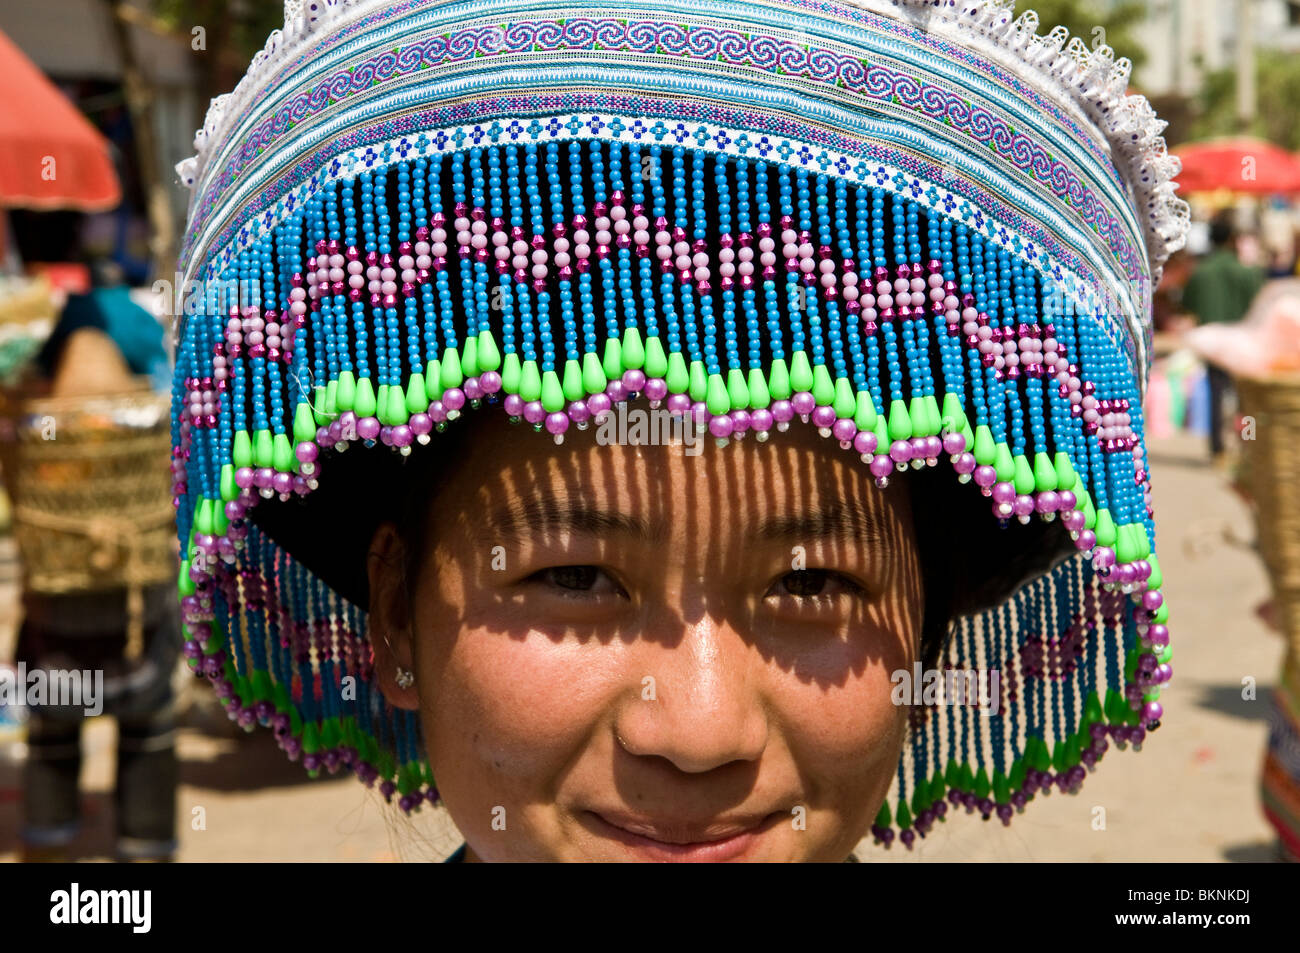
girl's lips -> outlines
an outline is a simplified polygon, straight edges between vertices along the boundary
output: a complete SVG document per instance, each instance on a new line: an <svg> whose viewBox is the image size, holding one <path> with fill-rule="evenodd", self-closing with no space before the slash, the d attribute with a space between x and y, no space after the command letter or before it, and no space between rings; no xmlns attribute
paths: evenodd
<svg viewBox="0 0 1300 953"><path fill-rule="evenodd" d="M587 811L585 815L595 833L624 845L637 859L661 862L725 862L739 859L758 843L759 839L783 816L779 811L763 817L718 822L692 831L681 826L628 816Z"/></svg>

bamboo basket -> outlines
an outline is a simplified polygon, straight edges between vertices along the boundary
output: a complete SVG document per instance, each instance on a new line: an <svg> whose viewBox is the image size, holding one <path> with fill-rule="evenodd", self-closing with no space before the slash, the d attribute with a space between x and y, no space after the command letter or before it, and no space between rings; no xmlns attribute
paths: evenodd
<svg viewBox="0 0 1300 953"><path fill-rule="evenodd" d="M23 567L25 590L50 595L126 589L128 610L127 657L138 658L142 649L143 587L173 580L178 567L174 551L170 474L170 401L168 396L147 391L100 397L25 397L0 392L0 462L13 503L13 529Z"/></svg>
<svg viewBox="0 0 1300 953"><path fill-rule="evenodd" d="M1254 420L1254 438L1243 440L1243 456L1247 468L1246 483L1255 502L1259 547L1271 579L1278 616L1294 653L1300 654L1300 374L1267 378L1235 377L1241 414Z"/></svg>

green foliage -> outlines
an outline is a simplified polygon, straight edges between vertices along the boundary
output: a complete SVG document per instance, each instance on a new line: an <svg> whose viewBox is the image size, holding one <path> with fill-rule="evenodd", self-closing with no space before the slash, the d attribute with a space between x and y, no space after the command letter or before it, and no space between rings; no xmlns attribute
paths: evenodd
<svg viewBox="0 0 1300 953"><path fill-rule="evenodd" d="M1116 59L1127 57L1133 64L1135 75L1147 58L1145 50L1132 31L1147 15L1146 4L1140 0L1122 0L1108 4L1102 0L1034 0L1023 5L1023 9L1034 9L1039 14L1039 34L1045 34L1058 25L1066 26L1072 37L1078 37L1091 49L1105 44L1115 50Z"/></svg>
<svg viewBox="0 0 1300 953"><path fill-rule="evenodd" d="M1256 52L1257 90L1256 118L1248 129L1242 129L1237 116L1235 69L1229 68L1208 73L1197 100L1197 114L1191 128L1192 138L1197 139L1244 133L1256 135L1295 152L1300 149L1300 58L1291 53L1274 50L1260 50Z"/></svg>

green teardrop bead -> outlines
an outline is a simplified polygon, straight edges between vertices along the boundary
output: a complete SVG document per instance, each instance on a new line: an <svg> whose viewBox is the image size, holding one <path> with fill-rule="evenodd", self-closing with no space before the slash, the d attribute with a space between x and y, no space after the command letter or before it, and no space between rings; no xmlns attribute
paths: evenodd
<svg viewBox="0 0 1300 953"><path fill-rule="evenodd" d="M575 359L570 359L565 362L563 381L563 394L566 401L576 401L582 399L585 395L581 363Z"/></svg>
<svg viewBox="0 0 1300 953"><path fill-rule="evenodd" d="M374 416L376 411L377 403L372 384L368 377L362 377L357 381L353 404L353 410L359 418Z"/></svg>
<svg viewBox="0 0 1300 953"><path fill-rule="evenodd" d="M1016 454L1013 461L1014 473L1013 481L1017 494L1027 495L1033 493L1035 486L1035 480L1034 473L1027 458L1022 454Z"/></svg>
<svg viewBox="0 0 1300 953"><path fill-rule="evenodd" d="M813 369L813 380L812 391L815 402L819 406L828 406L832 404L835 398L835 385L825 364L818 364Z"/></svg>
<svg viewBox="0 0 1300 953"><path fill-rule="evenodd" d="M383 426L393 426L394 422L391 418L389 412L389 392L390 388L388 384L381 384L378 388L376 395L375 406L376 406L375 415Z"/></svg>
<svg viewBox="0 0 1300 953"><path fill-rule="evenodd" d="M558 374L553 370L548 370L543 374L541 388L541 401L544 409L549 414L563 409L565 402L563 388Z"/></svg>
<svg viewBox="0 0 1300 953"><path fill-rule="evenodd" d="M260 468L274 466L274 443L272 432L268 429L261 429L255 433L253 440L253 457L254 465Z"/></svg>
<svg viewBox="0 0 1300 953"><path fill-rule="evenodd" d="M706 406L710 414L717 416L727 413L730 409L730 401L726 387L721 374L712 374L707 377Z"/></svg>
<svg viewBox="0 0 1300 953"><path fill-rule="evenodd" d="M919 437L928 435L929 421L924 403L920 396L914 394L908 402L908 417L911 422L912 431L911 436Z"/></svg>
<svg viewBox="0 0 1300 953"><path fill-rule="evenodd" d="M857 407L857 403L852 385L847 378L841 377L835 381L833 404L832 405L838 419L851 419L855 417Z"/></svg>
<svg viewBox="0 0 1300 953"><path fill-rule="evenodd" d="M996 445L989 427L984 424L975 427L975 439L973 453L979 465L988 466L993 464L996 458Z"/></svg>
<svg viewBox="0 0 1300 953"><path fill-rule="evenodd" d="M700 361L692 361L690 365L688 391L692 401L702 401L706 399L708 391L708 376L704 363Z"/></svg>
<svg viewBox="0 0 1300 953"><path fill-rule="evenodd" d="M888 431L891 441L910 438L913 432L911 420L905 402L901 399L892 399L888 419ZM886 448L880 447L879 452L886 452Z"/></svg>
<svg viewBox="0 0 1300 953"><path fill-rule="evenodd" d="M869 390L865 389L858 392L856 396L854 418L855 423L860 431L874 431L877 418L877 412Z"/></svg>
<svg viewBox="0 0 1300 953"><path fill-rule="evenodd" d="M427 411L430 401L426 392L424 372L417 369L410 377L406 389L406 411L411 415Z"/></svg>
<svg viewBox="0 0 1300 953"><path fill-rule="evenodd" d="M645 360L643 369L648 378L663 378L667 370L667 358L660 337L656 335L647 335L645 350Z"/></svg>
<svg viewBox="0 0 1300 953"><path fill-rule="evenodd" d="M542 387L541 373L535 360L526 360L523 364L521 374L519 396L526 402L540 399Z"/></svg>
<svg viewBox="0 0 1300 953"><path fill-rule="evenodd" d="M1134 562L1140 558L1139 554L1140 548L1134 536L1134 527L1130 524L1117 526L1116 555L1117 561L1121 564Z"/></svg>
<svg viewBox="0 0 1300 953"><path fill-rule="evenodd" d="M501 359L500 352L490 330L484 329L479 332L477 350L477 364L480 372L489 371L495 371L500 367Z"/></svg>
<svg viewBox="0 0 1300 953"><path fill-rule="evenodd" d="M744 373L740 368L731 368L728 373L727 386L729 405L733 408L746 408L749 404L749 392Z"/></svg>
<svg viewBox="0 0 1300 953"><path fill-rule="evenodd" d="M946 429L955 433L962 433L966 430L968 423L958 395L954 392L948 392L944 396L941 414L941 430ZM969 442L966 449L972 449Z"/></svg>
<svg viewBox="0 0 1300 953"><path fill-rule="evenodd" d="M1040 492L1058 490L1058 478L1056 470L1047 454L1042 451L1035 453L1034 466L1034 473L1035 489Z"/></svg>
<svg viewBox="0 0 1300 953"><path fill-rule="evenodd" d="M424 374L425 386L425 392L431 402L440 398L445 389L441 382L441 362L435 357L427 363Z"/></svg>
<svg viewBox="0 0 1300 953"><path fill-rule="evenodd" d="M685 358L680 351L673 351L668 356L668 369L665 379L670 393L677 394L686 393L690 384L690 377Z"/></svg>
<svg viewBox="0 0 1300 953"><path fill-rule="evenodd" d="M1147 581L1147 588L1151 590L1157 590L1162 586L1163 580L1163 575L1160 568L1157 554L1152 553L1145 557L1151 566L1151 573Z"/></svg>
<svg viewBox="0 0 1300 953"><path fill-rule="evenodd" d="M772 402L765 376L759 368L755 367L750 369L748 378L749 404L752 409L760 409L765 408Z"/></svg>
<svg viewBox="0 0 1300 953"><path fill-rule="evenodd" d="M442 350L440 357L440 382L444 390L454 387L458 387L462 384L464 377L457 348L453 347Z"/></svg>
<svg viewBox="0 0 1300 953"><path fill-rule="evenodd" d="M325 424L332 422L334 418L338 416L340 410L337 405L337 381L332 380L327 384L324 412Z"/></svg>
<svg viewBox="0 0 1300 953"><path fill-rule="evenodd" d="M1014 480L1016 472L1015 460L1008 445L1004 442L999 442L996 446L994 461L993 465L996 471L998 480L1002 482L1010 482Z"/></svg>
<svg viewBox="0 0 1300 953"><path fill-rule="evenodd" d="M312 403L312 407L313 417L317 427L327 426L330 422L330 418L326 411L326 403L328 390L326 386L317 385L314 389Z"/></svg>
<svg viewBox="0 0 1300 953"><path fill-rule="evenodd" d="M252 467L253 463L252 442L250 434L244 430L235 431L233 436L232 461L236 468Z"/></svg>
<svg viewBox="0 0 1300 953"><path fill-rule="evenodd" d="M391 384L389 388L387 400L388 404L388 414L392 422L391 426L398 426L407 423L409 416L406 405L406 396L401 384Z"/></svg>
<svg viewBox="0 0 1300 953"><path fill-rule="evenodd" d="M793 392L788 368L784 358L773 360L768 376L768 390L773 400L782 400L789 399Z"/></svg>
<svg viewBox="0 0 1300 953"><path fill-rule="evenodd" d="M594 352L589 352L584 355L583 362L583 371L582 382L584 391L588 396L603 392L608 383L605 374L598 357Z"/></svg>
<svg viewBox="0 0 1300 953"><path fill-rule="evenodd" d="M608 338L605 343L604 357L602 363L603 369L608 380L612 381L620 379L624 370L621 352L621 344L617 338Z"/></svg>
<svg viewBox="0 0 1300 953"><path fill-rule="evenodd" d="M479 367L477 361L477 336L469 336L465 342L461 352L460 363L462 374L467 377L476 376L479 372Z"/></svg>
<svg viewBox="0 0 1300 953"><path fill-rule="evenodd" d="M336 405L339 412L346 412L354 409L356 381L353 371L345 370L340 373L337 382L337 388L335 396Z"/></svg>
<svg viewBox="0 0 1300 953"><path fill-rule="evenodd" d="M273 442L272 465L277 471L286 472L292 472L296 470L297 461L291 444L288 435L281 433L274 436Z"/></svg>
<svg viewBox="0 0 1300 953"><path fill-rule="evenodd" d="M508 394L518 394L522 369L521 360L518 352L510 352L504 355L502 369L502 390Z"/></svg>
<svg viewBox="0 0 1300 953"><path fill-rule="evenodd" d="M628 327L624 332L622 350L622 358L624 369L641 369L645 359L645 351L639 329L635 327Z"/></svg>
<svg viewBox="0 0 1300 953"><path fill-rule="evenodd" d="M239 492L239 488L234 480L235 465L231 464L225 464L221 467L220 476L220 491L223 501L228 502L232 501L237 498Z"/></svg>
<svg viewBox="0 0 1300 953"><path fill-rule="evenodd" d="M1074 486L1078 479L1077 475L1070 461L1068 454L1063 451L1057 451L1054 464L1057 477L1057 490L1076 492Z"/></svg>
<svg viewBox="0 0 1300 953"><path fill-rule="evenodd" d="M790 384L795 392L810 391L814 382L812 369L806 352L802 349L793 353L790 368Z"/></svg>
<svg viewBox="0 0 1300 953"><path fill-rule="evenodd" d="M1111 547L1115 544L1117 536L1116 528L1108 508L1104 508L1097 511L1097 523L1095 531L1099 545Z"/></svg>

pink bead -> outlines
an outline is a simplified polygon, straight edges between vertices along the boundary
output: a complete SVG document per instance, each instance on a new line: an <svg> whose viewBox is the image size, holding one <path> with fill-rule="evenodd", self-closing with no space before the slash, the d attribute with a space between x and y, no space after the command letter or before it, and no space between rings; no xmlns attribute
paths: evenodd
<svg viewBox="0 0 1300 953"><path fill-rule="evenodd" d="M859 431L853 439L854 449L858 454L873 454L876 450L878 441L876 435L869 431Z"/></svg>
<svg viewBox="0 0 1300 953"><path fill-rule="evenodd" d="M536 400L526 402L524 406L523 416L526 421L533 424L542 423L546 418L547 414L541 402Z"/></svg>

